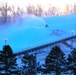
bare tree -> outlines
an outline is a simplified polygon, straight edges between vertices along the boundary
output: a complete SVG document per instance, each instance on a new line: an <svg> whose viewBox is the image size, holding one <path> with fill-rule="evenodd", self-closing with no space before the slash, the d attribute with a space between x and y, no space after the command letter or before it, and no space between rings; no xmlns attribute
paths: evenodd
<svg viewBox="0 0 76 75"><path fill-rule="evenodd" d="M43 7L42 9L41 5L38 4L37 6L31 5L30 4L25 8L27 9L27 13L30 14L32 14L38 16L42 16L43 12Z"/></svg>
<svg viewBox="0 0 76 75"><path fill-rule="evenodd" d="M0 7L1 17L2 23L5 23L9 21L10 20L8 14L11 10L11 7L7 5L9 4L7 3L2 3L2 6Z"/></svg>
<svg viewBox="0 0 76 75"><path fill-rule="evenodd" d="M76 13L76 4L74 4L74 8L73 9L74 13Z"/></svg>

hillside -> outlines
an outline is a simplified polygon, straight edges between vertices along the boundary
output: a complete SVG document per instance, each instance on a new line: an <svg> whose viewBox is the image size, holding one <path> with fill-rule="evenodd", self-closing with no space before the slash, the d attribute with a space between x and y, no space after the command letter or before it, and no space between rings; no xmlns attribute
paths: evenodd
<svg viewBox="0 0 76 75"><path fill-rule="evenodd" d="M64 38L71 36L72 36L72 32L70 31L74 30L73 36L74 35L76 34L76 14L69 14L71 15L60 16L52 17L40 18L35 16L29 15L24 15L14 23L12 23L9 25L8 26L6 25L2 27L0 27L0 49L2 50L3 45L5 44L3 40L5 38L7 38L8 39L6 44L9 44L12 48L14 53L18 52L31 48L42 45L48 43L63 39ZM48 27L45 26L48 25Z"/></svg>

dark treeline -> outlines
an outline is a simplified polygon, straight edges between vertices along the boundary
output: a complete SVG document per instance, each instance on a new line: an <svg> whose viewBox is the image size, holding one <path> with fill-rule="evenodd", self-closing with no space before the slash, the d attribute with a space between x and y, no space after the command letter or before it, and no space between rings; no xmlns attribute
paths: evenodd
<svg viewBox="0 0 76 75"><path fill-rule="evenodd" d="M64 11L61 10L61 8L57 8L56 6L51 6L51 3L48 8L47 6L47 10L44 9L42 5L38 4L35 6L30 4L29 3L27 7L25 4L25 8L16 7L12 5L10 6L9 7L8 3L4 2L6 3L2 3L0 6L0 24L4 24L8 22L13 22L18 18L19 19L20 18L21 20L21 16L24 12L25 13L38 16L40 17L44 17L51 16L49 17L54 16L58 16L67 14L76 13L76 4L75 4L72 6L68 4L65 5ZM25 12L25 10L26 10L26 11Z"/></svg>
<svg viewBox="0 0 76 75"><path fill-rule="evenodd" d="M35 73L36 67L36 56L32 55L30 55L27 53L24 55L23 56L21 59L22 60L22 64L24 64L21 68L17 66L20 64L17 63L17 59L15 55L12 50L12 48L8 45L6 45L4 46L2 51L0 51L0 75L31 75L29 74L34 75L36 75L36 71ZM19 57L19 59L20 59L20 58ZM18 62L19 62L19 61L18 60Z"/></svg>
<svg viewBox="0 0 76 75"><path fill-rule="evenodd" d="M21 65L17 63L17 59L21 59L19 58L17 58L13 52L11 47L9 45L5 45L4 47L3 45L3 49L4 50L0 51L0 75L37 75L37 73L48 74L55 73L57 75L61 75L63 73L67 73L69 71L73 73L75 75L76 75L76 49L72 49L70 53L66 59L66 57L64 53L58 45L51 48L50 52L49 53L46 57L45 60L45 64L40 65L39 62L35 61L37 60L36 55L34 55L26 53L23 55L22 54L21 62L22 60L21 64L24 64L20 67L17 65Z"/></svg>
<svg viewBox="0 0 76 75"><path fill-rule="evenodd" d="M70 71L70 74L76 75L76 49L75 48L70 51L70 55L69 53L67 58L65 53L64 55L64 53L59 46L57 46L53 47L50 51L50 53L46 56L45 60L45 64L43 64L44 68L41 68L39 65L38 70L38 72L42 72L42 73L47 75L48 74L55 73L55 75L62 75L62 73L68 74Z"/></svg>
<svg viewBox="0 0 76 75"><path fill-rule="evenodd" d="M15 7L11 5L12 6L7 5L9 4L5 2L6 3L2 3L0 6L0 24L4 24L8 22L11 23L9 22L13 22L18 18L19 18L20 15L24 12L23 9L22 9L19 7L15 8Z"/></svg>

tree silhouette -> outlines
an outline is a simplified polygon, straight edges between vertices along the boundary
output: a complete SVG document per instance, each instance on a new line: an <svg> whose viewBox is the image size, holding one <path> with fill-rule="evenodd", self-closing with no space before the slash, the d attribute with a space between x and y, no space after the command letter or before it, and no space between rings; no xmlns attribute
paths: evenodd
<svg viewBox="0 0 76 75"><path fill-rule="evenodd" d="M15 55L14 55L10 46L9 45L5 45L3 48L2 59L4 66L5 67L3 67L6 75L10 75L11 73L11 75L15 73L18 73L18 70L15 68L17 67ZM14 72L14 70L15 70L15 71Z"/></svg>
<svg viewBox="0 0 76 75"><path fill-rule="evenodd" d="M43 13L43 9L41 5L39 4L36 5L38 6L30 5L30 4L25 8L27 9L27 13L30 14L35 15L40 17L40 15L41 17Z"/></svg>
<svg viewBox="0 0 76 75"><path fill-rule="evenodd" d="M74 49L69 53L71 54L68 54L67 62L68 68L68 69L73 70L74 74L75 75L76 75L76 49Z"/></svg>
<svg viewBox="0 0 76 75"><path fill-rule="evenodd" d="M7 5L9 4L5 2L6 3L2 3L2 5L0 7L1 17L2 15L1 19L1 23L5 23L9 21L7 20L11 20L10 19L8 15L8 11L9 13L11 11L11 7Z"/></svg>
<svg viewBox="0 0 76 75"><path fill-rule="evenodd" d="M59 46L54 46L56 47L53 47L49 54L46 58L45 60L46 66L46 67L49 72L54 71L56 72L56 75L59 75L60 73L63 69L65 65L65 59L63 51L61 50Z"/></svg>
<svg viewBox="0 0 76 75"><path fill-rule="evenodd" d="M3 57L3 51L0 51L0 75L1 75L4 70L4 66Z"/></svg>
<svg viewBox="0 0 76 75"><path fill-rule="evenodd" d="M32 74L30 75L36 75L36 60L35 56L31 55L28 55L27 53L25 54L24 55L22 59L23 64L24 63L23 67L24 73L22 74L28 75Z"/></svg>

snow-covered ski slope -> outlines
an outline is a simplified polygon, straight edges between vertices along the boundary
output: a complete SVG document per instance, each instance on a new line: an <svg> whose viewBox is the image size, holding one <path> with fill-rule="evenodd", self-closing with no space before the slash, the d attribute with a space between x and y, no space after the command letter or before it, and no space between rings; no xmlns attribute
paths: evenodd
<svg viewBox="0 0 76 75"><path fill-rule="evenodd" d="M72 30L74 30L73 35L75 35L76 33L76 14L68 14L70 15L58 16L52 17L40 18L35 16L29 15L24 15L20 17L17 21L8 25L2 26L0 26L0 50L2 50L2 48L5 43L3 39L6 38L8 39L6 44L9 44L12 48L14 53L20 52L27 49L36 47L44 44L49 43L60 40L64 38L66 38L72 36ZM48 25L47 27L45 26Z"/></svg>

